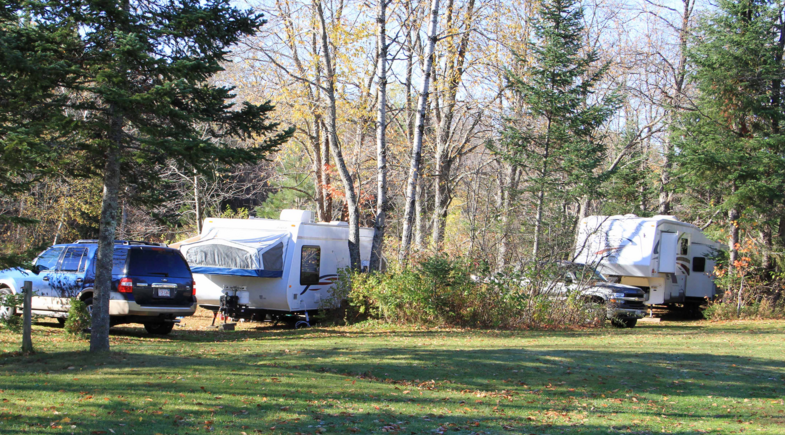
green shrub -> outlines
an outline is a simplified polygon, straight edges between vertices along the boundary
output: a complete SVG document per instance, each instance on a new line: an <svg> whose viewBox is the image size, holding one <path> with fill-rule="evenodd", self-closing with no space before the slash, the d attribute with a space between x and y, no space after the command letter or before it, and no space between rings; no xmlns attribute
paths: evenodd
<svg viewBox="0 0 785 435"><path fill-rule="evenodd" d="M24 294L21 293L17 294L0 294L0 306L7 307L12 314L6 317L0 315L0 325L9 330L17 333L21 331L23 322L22 316L14 315L18 308L22 307L24 303Z"/></svg>
<svg viewBox="0 0 785 435"><path fill-rule="evenodd" d="M422 260L409 267L391 266L387 271L367 274L341 271L330 299L324 303L324 307L341 307L324 316L332 323L349 324L375 319L391 323L430 326L444 325L453 326L510 329L572 325L596 325L605 317L600 317L575 294L560 299L543 293L558 272L556 265L531 264L518 271L511 271L478 280L472 273L488 276L488 271L464 258L453 258L440 254Z"/></svg>
<svg viewBox="0 0 785 435"><path fill-rule="evenodd" d="M87 307L83 301L76 299L72 299L70 303L70 308L68 312L68 316L64 326L64 329L69 333L73 335L81 334L84 329L89 327L91 322L91 318L88 312Z"/></svg>
<svg viewBox="0 0 785 435"><path fill-rule="evenodd" d="M708 320L757 319L785 319L785 277L780 274L769 275L755 270L745 270L740 267L733 273L728 273L723 270L715 271L717 287L722 291L722 296L718 299L709 303L703 314Z"/></svg>

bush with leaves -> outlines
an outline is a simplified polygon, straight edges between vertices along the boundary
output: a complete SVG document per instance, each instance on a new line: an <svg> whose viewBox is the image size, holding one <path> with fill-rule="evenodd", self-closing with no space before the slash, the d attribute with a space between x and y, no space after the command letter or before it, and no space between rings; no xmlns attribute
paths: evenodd
<svg viewBox="0 0 785 435"><path fill-rule="evenodd" d="M336 306L338 301L346 301L341 310L335 312L331 320L337 323L354 323L371 319L379 319L390 323L429 326L447 325L452 326L509 329L556 327L571 325L600 325L605 316L597 315L596 308L585 303L578 292L556 295L548 291L559 269L554 264L530 264L519 270L480 279L473 272L487 277L488 270L462 257L454 258L441 254L423 259L409 267L392 266L385 272L367 274L341 271L328 306Z"/></svg>
<svg viewBox="0 0 785 435"><path fill-rule="evenodd" d="M0 315L0 325L9 330L17 333L22 330L22 317L14 314L24 305L24 294L20 293L18 294L0 293Z"/></svg>
<svg viewBox="0 0 785 435"><path fill-rule="evenodd" d="M63 328L70 334L75 335L81 334L84 329L90 326L91 318L86 305L83 301L76 299L71 300L67 319Z"/></svg>
<svg viewBox="0 0 785 435"><path fill-rule="evenodd" d="M732 268L728 267L728 261L719 262L713 273L715 283L722 294L721 298L714 301L710 301L703 314L709 320L755 319L780 319L785 318L785 273L770 273L760 266L762 262L762 257L755 243L751 238L743 243L734 246L741 256L733 262Z"/></svg>

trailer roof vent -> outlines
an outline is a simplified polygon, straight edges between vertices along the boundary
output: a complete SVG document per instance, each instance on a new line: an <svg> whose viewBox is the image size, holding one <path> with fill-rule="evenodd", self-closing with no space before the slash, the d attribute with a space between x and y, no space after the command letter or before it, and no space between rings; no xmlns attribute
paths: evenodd
<svg viewBox="0 0 785 435"><path fill-rule="evenodd" d="M284 209L280 215L280 220L285 221L295 222L310 223L312 222L312 212L308 210Z"/></svg>

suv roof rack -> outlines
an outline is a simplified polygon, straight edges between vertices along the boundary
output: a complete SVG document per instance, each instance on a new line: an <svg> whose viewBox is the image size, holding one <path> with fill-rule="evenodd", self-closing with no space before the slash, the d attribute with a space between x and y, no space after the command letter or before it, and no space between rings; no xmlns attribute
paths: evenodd
<svg viewBox="0 0 785 435"><path fill-rule="evenodd" d="M168 245L161 243L153 242L139 241L119 240L115 240L114 243L116 244L129 245L152 246L162 246L164 247ZM81 239L74 242L77 244L91 244L98 243L98 239Z"/></svg>

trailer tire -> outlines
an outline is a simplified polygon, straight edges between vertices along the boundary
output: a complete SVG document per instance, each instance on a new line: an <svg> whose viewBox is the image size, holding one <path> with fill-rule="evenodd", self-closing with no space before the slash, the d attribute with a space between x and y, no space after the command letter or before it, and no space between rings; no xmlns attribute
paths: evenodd
<svg viewBox="0 0 785 435"><path fill-rule="evenodd" d="M295 329L301 329L306 328L312 326L306 321L304 321L300 320L302 321L297 321L294 326Z"/></svg>

